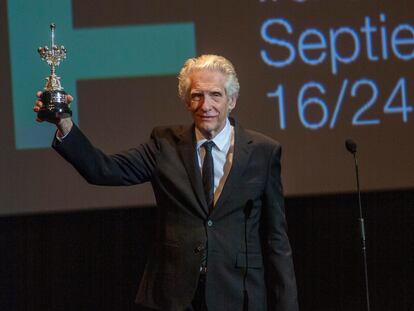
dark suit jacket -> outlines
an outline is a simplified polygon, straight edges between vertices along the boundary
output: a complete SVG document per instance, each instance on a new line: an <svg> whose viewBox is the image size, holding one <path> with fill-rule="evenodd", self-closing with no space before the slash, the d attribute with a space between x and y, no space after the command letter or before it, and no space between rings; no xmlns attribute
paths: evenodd
<svg viewBox="0 0 414 311"><path fill-rule="evenodd" d="M208 270L206 284L206 301L210 311L242 310L243 298L243 273L246 265L244 236L245 228L244 210L248 204L253 208L247 222L248 256L248 267L247 288L250 300L250 310L257 311L273 310L278 311L298 311L296 285L291 250L287 234L280 171L281 148L279 144L268 137L252 131L244 130L235 123L235 143L233 164L222 192L210 216L204 196L195 145L194 126L185 127L181 126L154 128L149 141L125 152L109 156L94 147L75 125L62 143L55 141L52 145L64 158L70 162L89 183L101 185L128 185L151 182L157 203L156 238L135 301L148 307L161 310L183 310L190 305L197 286L202 253L207 250Z"/></svg>

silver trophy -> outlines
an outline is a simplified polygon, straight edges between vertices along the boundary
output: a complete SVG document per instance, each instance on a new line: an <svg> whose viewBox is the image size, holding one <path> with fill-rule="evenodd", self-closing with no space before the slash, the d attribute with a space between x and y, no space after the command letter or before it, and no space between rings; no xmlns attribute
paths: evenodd
<svg viewBox="0 0 414 311"><path fill-rule="evenodd" d="M72 112L68 105L67 94L61 85L60 77L56 75L56 68L66 57L67 50L63 45L59 46L55 45L54 39L56 26L53 22L50 26L52 37L50 49L48 46L38 48L38 52L42 60L46 61L50 68L50 74L46 79L46 84L40 100L43 102L43 107L38 111L38 118L52 122L56 122L63 118L66 118L72 116Z"/></svg>

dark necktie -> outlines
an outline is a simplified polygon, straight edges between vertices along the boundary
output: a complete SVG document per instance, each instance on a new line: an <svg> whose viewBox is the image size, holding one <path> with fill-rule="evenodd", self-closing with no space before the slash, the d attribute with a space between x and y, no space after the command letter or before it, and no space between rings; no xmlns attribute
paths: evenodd
<svg viewBox="0 0 414 311"><path fill-rule="evenodd" d="M202 168L202 180L206 199L209 210L210 213L213 209L214 201L214 165L212 153L212 149L214 145L215 145L213 141L207 141L202 145L205 150L205 155Z"/></svg>

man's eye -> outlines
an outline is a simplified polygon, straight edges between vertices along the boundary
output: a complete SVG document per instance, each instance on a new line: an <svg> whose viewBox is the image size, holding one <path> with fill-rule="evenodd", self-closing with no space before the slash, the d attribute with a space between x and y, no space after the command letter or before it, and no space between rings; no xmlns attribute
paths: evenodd
<svg viewBox="0 0 414 311"><path fill-rule="evenodd" d="M192 95L191 93L191 98L193 101L197 101L201 100L202 96L202 94L198 93L193 93Z"/></svg>
<svg viewBox="0 0 414 311"><path fill-rule="evenodd" d="M221 92L213 92L210 94L214 97L221 97L222 96Z"/></svg>

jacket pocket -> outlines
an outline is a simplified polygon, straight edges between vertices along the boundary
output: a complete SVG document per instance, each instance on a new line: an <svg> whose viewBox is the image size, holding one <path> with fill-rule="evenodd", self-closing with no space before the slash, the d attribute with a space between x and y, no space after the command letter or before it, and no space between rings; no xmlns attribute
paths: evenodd
<svg viewBox="0 0 414 311"><path fill-rule="evenodd" d="M247 256L247 260L248 268L254 268L259 269L263 268L263 258L261 254L256 254L248 253ZM236 263L236 267L241 268L245 268L246 266L246 254L241 252L237 255Z"/></svg>

